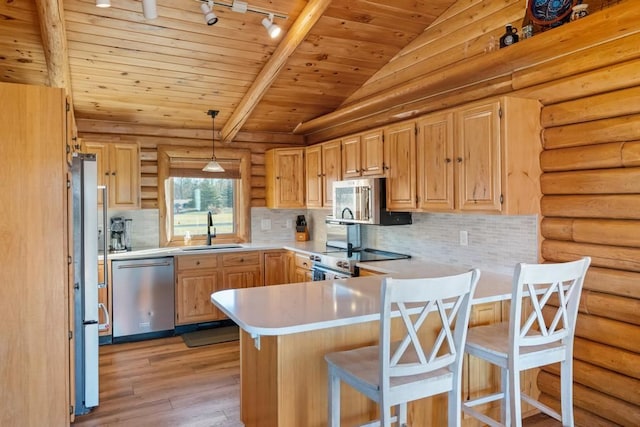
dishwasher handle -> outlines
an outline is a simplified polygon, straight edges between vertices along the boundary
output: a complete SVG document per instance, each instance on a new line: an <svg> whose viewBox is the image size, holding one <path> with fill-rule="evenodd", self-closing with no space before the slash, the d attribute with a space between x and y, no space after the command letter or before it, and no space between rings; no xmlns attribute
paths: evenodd
<svg viewBox="0 0 640 427"><path fill-rule="evenodd" d="M167 267L172 265L171 261L167 260L168 261L156 262L146 262L126 264L119 264L118 262L117 269L119 269L140 268L151 267L163 267L167 266Z"/></svg>

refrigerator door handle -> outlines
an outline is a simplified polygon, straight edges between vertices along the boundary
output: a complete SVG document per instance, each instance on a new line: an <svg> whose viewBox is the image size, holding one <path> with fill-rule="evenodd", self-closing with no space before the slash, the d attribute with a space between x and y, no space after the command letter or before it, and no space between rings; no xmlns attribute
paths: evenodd
<svg viewBox="0 0 640 427"><path fill-rule="evenodd" d="M107 309L105 304L99 302L98 306L99 310L101 310L102 311L104 316L105 322L99 324L99 331L103 331L111 329L110 328L110 322L109 313Z"/></svg>

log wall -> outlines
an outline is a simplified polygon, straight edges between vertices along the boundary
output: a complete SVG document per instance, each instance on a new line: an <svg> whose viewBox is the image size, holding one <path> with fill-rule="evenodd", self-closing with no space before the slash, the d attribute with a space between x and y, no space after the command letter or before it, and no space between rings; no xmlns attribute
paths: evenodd
<svg viewBox="0 0 640 427"><path fill-rule="evenodd" d="M538 93L545 104L541 114L544 151L541 156L542 224L541 256L545 261L554 262L571 260L587 255L592 257L592 265L586 279L577 322L574 352L574 403L577 426L640 426L640 292L640 137L640 84L636 76L640 68L636 60L634 66L624 63L610 65L545 85L555 87L555 95L547 90ZM553 407L559 407L559 371L557 366L544 367L537 378L542 400ZM612 71L627 70L614 79L602 78ZM618 40L619 52L631 45ZM572 89L564 92L557 89L563 86Z"/></svg>

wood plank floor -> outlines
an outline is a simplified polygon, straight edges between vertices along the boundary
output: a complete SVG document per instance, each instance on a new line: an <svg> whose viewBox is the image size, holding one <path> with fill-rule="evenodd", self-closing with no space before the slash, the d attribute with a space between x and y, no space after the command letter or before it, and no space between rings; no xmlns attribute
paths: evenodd
<svg viewBox="0 0 640 427"><path fill-rule="evenodd" d="M239 345L237 341L193 348L188 348L179 336L131 343L100 346L100 405L88 415L77 417L74 426L191 426L195 427L206 426L242 427L239 417Z"/></svg>
<svg viewBox="0 0 640 427"><path fill-rule="evenodd" d="M239 415L239 345L237 341L194 348L188 348L179 336L131 343L100 346L100 405L88 415L77 417L73 426L79 427L98 426L110 426L161 427L168 426L203 427L243 427ZM526 427L557 427L561 424L542 415L526 419Z"/></svg>

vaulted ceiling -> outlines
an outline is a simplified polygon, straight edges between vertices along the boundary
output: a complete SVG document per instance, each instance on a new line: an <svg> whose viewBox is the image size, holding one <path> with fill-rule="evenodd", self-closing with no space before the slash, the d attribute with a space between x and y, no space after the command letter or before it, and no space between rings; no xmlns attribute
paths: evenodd
<svg viewBox="0 0 640 427"><path fill-rule="evenodd" d="M213 108L220 111L215 124L229 137L238 131L291 133L298 124L335 110L399 52L435 21L455 0L249 0L249 6L287 16L287 20L275 18L275 22L284 29L279 39L270 39L261 23L264 16L257 13L239 13L221 5L213 6L220 20L212 27L205 24L198 0L157 0L157 19L144 19L140 0L111 0L111 8L97 8L94 0L3 0L0 4L0 81L46 85L51 81L51 55L45 55L45 49L59 49L68 63L70 85L76 119L121 122L172 128L208 128L212 122L206 111ZM58 44L50 42L57 32L64 37ZM55 23L55 15L61 16L61 25ZM48 14L54 18L49 21L42 18Z"/></svg>

